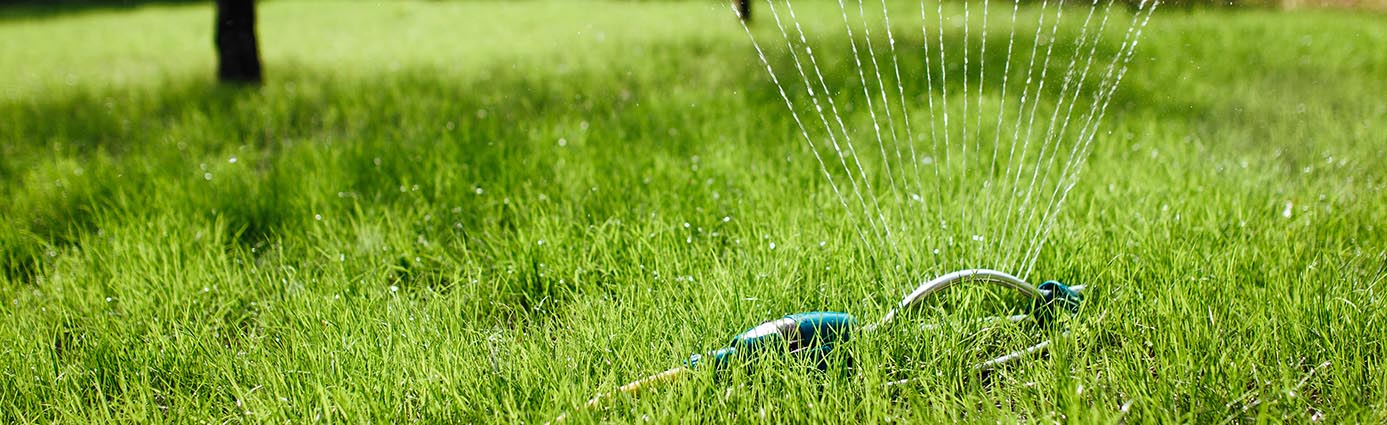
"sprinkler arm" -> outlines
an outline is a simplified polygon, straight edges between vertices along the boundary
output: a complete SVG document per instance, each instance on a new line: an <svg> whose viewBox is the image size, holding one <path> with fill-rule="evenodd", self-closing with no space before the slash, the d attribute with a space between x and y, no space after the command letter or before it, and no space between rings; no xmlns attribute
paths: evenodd
<svg viewBox="0 0 1387 425"><path fill-rule="evenodd" d="M909 294L895 307L886 314L880 322L864 327L863 331L870 331L890 323L899 313L913 307L928 296L961 283L972 282L992 283L1014 289L1035 300L1046 300L1052 296L1059 295L1068 298L1084 289L1081 285L1053 288L1072 293L1054 294L1049 286L1053 286L1044 284L1039 288L1030 284L1019 278L1004 272L988 269L966 269L943 275L922 284Z"/></svg>

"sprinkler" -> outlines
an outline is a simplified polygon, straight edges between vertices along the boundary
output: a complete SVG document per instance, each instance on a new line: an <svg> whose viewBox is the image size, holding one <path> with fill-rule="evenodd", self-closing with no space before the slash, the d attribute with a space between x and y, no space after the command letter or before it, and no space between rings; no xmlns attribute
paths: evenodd
<svg viewBox="0 0 1387 425"><path fill-rule="evenodd" d="M728 346L703 354L694 354L679 366L623 385L617 390L631 396L654 384L670 381L693 370L709 368L719 372L735 364L752 364L764 356L774 354L788 355L806 360L820 370L827 370L834 358L851 368L851 358L846 356L830 358L832 351L850 340L854 333L866 334L890 324L899 315L912 309L929 296L961 283L984 283L998 285L1018 291L1033 300L1029 313L1004 317L1007 321L1017 322L1031 318L1042 322L1052 319L1058 310L1076 313L1082 300L1082 285L1068 286L1053 280L1034 286L1010 274L988 269L969 269L949 273L924 283L904 298L879 321L859 328L856 319L846 312L803 312L764 322L732 338ZM1042 351L1050 345L1049 339L1037 344L976 365L973 369L985 371ZM585 402L581 409L594 408L615 394L599 394ZM888 382L887 387L911 383L911 379ZM568 414L557 416L554 422L563 421Z"/></svg>

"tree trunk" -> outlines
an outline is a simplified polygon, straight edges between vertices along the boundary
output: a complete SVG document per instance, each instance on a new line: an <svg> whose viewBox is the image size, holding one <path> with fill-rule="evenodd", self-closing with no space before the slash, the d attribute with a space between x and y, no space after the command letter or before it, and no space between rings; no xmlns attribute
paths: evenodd
<svg viewBox="0 0 1387 425"><path fill-rule="evenodd" d="M744 22L750 22L751 18L751 13L750 6L751 0L733 0L734 4L734 7L738 17Z"/></svg>
<svg viewBox="0 0 1387 425"><path fill-rule="evenodd" d="M217 9L215 33L215 43L219 59L218 73L219 79L223 82L256 84L261 81L262 75L255 30L255 8L253 0L217 0Z"/></svg>

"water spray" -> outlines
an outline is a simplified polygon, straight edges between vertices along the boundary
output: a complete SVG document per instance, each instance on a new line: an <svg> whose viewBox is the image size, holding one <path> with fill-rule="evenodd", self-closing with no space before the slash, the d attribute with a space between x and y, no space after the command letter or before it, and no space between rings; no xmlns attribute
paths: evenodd
<svg viewBox="0 0 1387 425"><path fill-rule="evenodd" d="M1052 56L1067 7L1064 0L1040 1L1029 55L1013 55L1021 3L1013 3L1000 88L1000 100L991 143L985 141L983 109L987 76L988 3L982 4L983 40L978 46L977 67L970 62L969 3L963 3L961 127L950 128L950 81L944 1L931 3L937 21L931 19L928 5L921 1L918 45L923 52L924 94L928 110L929 150L917 153L911 127L909 100L901 73L887 2L882 1L880 13L887 42L885 50L873 47L870 14L860 0L854 12L841 0L836 2L849 50L849 81L855 73L877 148L881 180L858 154L874 155L869 143L854 139L846 119L852 113L834 98L854 87L830 87L825 70L832 56L817 55L790 0L767 0L765 5L790 61L776 62L769 59L767 47L778 47L779 41L763 45L744 19L741 25L792 121L864 245L882 244L901 255L893 228L906 228L907 204L920 204L922 218L955 235L973 235L974 241L995 241L1002 267L1030 274L1059 213L1080 176L1110 102L1131 61L1143 31L1161 0L1140 0L1126 21L1126 29L1114 54L1098 54L1115 0L1090 0L1070 59L1063 72L1056 98L1044 101ZM1028 313L990 319L1047 323L1061 313L1078 311L1081 287L1050 281L1035 285L1008 273L987 269L968 269L946 274L921 284L876 322L861 324L849 313L816 311L792 314L760 324L732 338L727 347L691 356L677 367L620 386L617 392L593 396L580 409L591 409L620 393L632 395L657 384L669 382L698 369L720 372L734 365L753 365L772 355L789 356L826 370L833 364L853 368L851 356L829 355L855 337L869 335L920 305L926 298L964 282L1002 286L1031 299ZM935 193L934 205L950 205L951 186L982 202L982 220L967 220L969 203L959 202L957 219L942 208L927 209L918 194ZM1042 352L1052 344L1049 339L973 366L972 371L985 372ZM1007 107L1013 56L1026 58L1018 106ZM890 198L879 195L871 182L884 180L900 209L900 224L889 221ZM921 174L933 169L934 189L928 188ZM969 104L976 105L975 129L969 129ZM977 175L986 175L986 181L970 182L970 166ZM885 383L889 387L913 383L913 378ZM1027 242L1011 248L999 244L1013 239ZM855 28L860 28L864 50L859 50ZM962 148L957 160L951 159L952 145ZM938 159L948 167L921 167ZM1095 16L1101 16L1095 32L1088 28ZM736 16L745 19L751 16L743 9L735 9ZM897 120L906 133L902 140L897 132ZM880 49L890 61L877 60ZM892 97L899 96L899 108L893 106ZM894 94L886 83L895 82ZM991 155L982 154L990 143Z"/></svg>
<svg viewBox="0 0 1387 425"><path fill-rule="evenodd" d="M997 285L1019 292L1033 302L1028 313L995 318L1015 322L1032 319L1044 322L1063 312L1076 313L1082 300L1083 285L1068 286L1056 281L1047 281L1037 286L1005 272L987 269L968 269L945 274L922 284L906 296L879 321L860 327L855 317L848 313L819 311L796 313L762 323L733 337L728 346L706 353L692 355L679 366L620 386L617 393L597 394L578 409L592 409L618 394L634 395L651 386L672 381L698 369L727 370L734 364L751 364L774 354L785 355L807 361L819 370L826 370L837 361L850 368L852 360L847 356L830 356L834 350L850 341L854 334L869 334L892 323L897 316L912 310L928 297L951 287L966 283L979 283ZM975 365L972 370L987 371L1038 353L1048 348L1051 340L1047 339L1034 345ZM904 379L885 383L887 387L909 384L913 379ZM557 417L553 422L561 422L567 417L567 412Z"/></svg>

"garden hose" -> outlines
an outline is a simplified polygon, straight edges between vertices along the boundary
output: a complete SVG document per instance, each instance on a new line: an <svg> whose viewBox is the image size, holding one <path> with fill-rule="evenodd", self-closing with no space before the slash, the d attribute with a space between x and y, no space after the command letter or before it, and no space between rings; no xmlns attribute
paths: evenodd
<svg viewBox="0 0 1387 425"><path fill-rule="evenodd" d="M789 354L809 361L820 370L826 370L830 364L830 355L835 348L849 341L854 332L867 333L888 325L900 314L913 308L929 296L961 283L989 283L1013 289L1031 298L1033 305L1029 314L1006 316L1006 320L1016 322L1032 318L1043 321L1051 318L1056 308L1075 313L1082 301L1082 285L1069 286L1050 280L1035 287L1011 274L989 269L967 269L946 274L922 284L904 298L879 321L855 330L857 322L851 314L839 312L803 312L764 322L732 338L729 346L703 354L694 354L680 366L626 384L618 388L619 393L634 395L648 386L672 380L694 369L709 368L720 371L737 361L751 362L763 355L773 353ZM973 370L989 370L1047 349L1051 340L1044 340L1037 344L976 365ZM598 395L588 400L580 409L596 408L603 400L613 397L615 393ZM911 383L911 378L886 383L888 387ZM568 414L557 416L554 422L563 421ZM840 359L851 363L851 358Z"/></svg>

